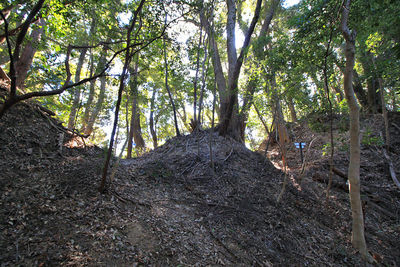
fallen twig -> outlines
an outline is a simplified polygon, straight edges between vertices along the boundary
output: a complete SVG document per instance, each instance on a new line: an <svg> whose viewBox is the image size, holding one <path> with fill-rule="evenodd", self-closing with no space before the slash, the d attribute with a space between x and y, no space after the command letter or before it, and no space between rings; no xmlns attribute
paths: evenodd
<svg viewBox="0 0 400 267"><path fill-rule="evenodd" d="M224 162L227 161L232 154L233 152L233 146L228 156L223 160Z"/></svg>
<svg viewBox="0 0 400 267"><path fill-rule="evenodd" d="M400 131L400 127L394 123L392 122L391 124L397 129Z"/></svg>

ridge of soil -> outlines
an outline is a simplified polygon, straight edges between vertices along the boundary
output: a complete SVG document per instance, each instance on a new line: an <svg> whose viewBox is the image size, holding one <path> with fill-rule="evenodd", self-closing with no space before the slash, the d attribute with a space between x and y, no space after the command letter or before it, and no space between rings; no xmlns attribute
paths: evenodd
<svg viewBox="0 0 400 267"><path fill-rule="evenodd" d="M276 202L285 175L262 155L251 151L241 144L208 131L200 131L187 136L175 137L162 146L135 159L122 160L107 193L103 196L97 192L104 152L96 147L75 148L67 147L77 141L75 137L65 134L63 153L59 154L59 138L61 132L56 120L50 118L32 105L20 104L8 112L0 122L0 262L2 266L29 265L150 266L191 265L196 266L288 266L292 265L331 266L354 266L363 264L359 256L351 246L351 215L345 181L336 176L329 201L325 201L324 192L328 158L321 156L321 148L326 142L324 133L318 135L321 140L316 140L310 153L307 171L302 183L297 180L299 173L297 150L289 149L289 184L280 204ZM393 267L400 263L399 191L388 177L382 158L376 159L380 147L373 145L363 149L362 177L370 173L362 182L365 201L367 242L371 252L379 264ZM317 134L306 128L293 129L295 138L307 140ZM345 152L341 150L335 157L335 165L343 170L347 166ZM279 152L272 146L269 156L279 168ZM210 167L210 136L212 140L212 152L215 168ZM400 134L392 126L394 148ZM399 168L399 154L391 152L393 161ZM392 115L392 121L399 125L400 116Z"/></svg>

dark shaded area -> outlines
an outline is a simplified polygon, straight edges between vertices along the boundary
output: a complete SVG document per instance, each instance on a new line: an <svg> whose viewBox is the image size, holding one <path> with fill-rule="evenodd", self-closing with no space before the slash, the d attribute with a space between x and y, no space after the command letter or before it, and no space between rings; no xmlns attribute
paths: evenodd
<svg viewBox="0 0 400 267"><path fill-rule="evenodd" d="M327 181L328 159L321 155L324 133L318 134L319 138L313 146L306 175L301 185L297 184L299 161L295 148L289 149L289 185L280 205L276 203L284 175L267 159L231 139L226 139L208 131L200 131L188 136L174 138L155 150L135 159L123 160L106 195L101 195L97 192L104 152L96 147L67 147L81 143L80 139L65 134L63 153L59 153L59 129L56 120L49 117L32 104L19 104L9 111L0 123L0 261L4 266L25 265L60 265L131 266L136 264L147 266L187 265L268 266L313 265L352 266L362 264L350 243L351 220L348 196L344 179L336 176L330 200L326 203L324 191ZM378 160L379 146L373 143L363 145L362 180L365 201L367 241L374 256L380 263L393 266L400 262L399 193L387 176L387 170L382 159ZM318 136L304 125L291 127L293 138L308 141ZM335 159L336 167L344 172L347 165L346 151L340 151ZM279 168L279 153L273 145L268 155ZM365 121L372 133L381 126L373 119ZM210 168L209 141L211 136L215 171ZM393 125L391 132L396 143L400 134ZM393 161L398 165L398 154L392 153Z"/></svg>

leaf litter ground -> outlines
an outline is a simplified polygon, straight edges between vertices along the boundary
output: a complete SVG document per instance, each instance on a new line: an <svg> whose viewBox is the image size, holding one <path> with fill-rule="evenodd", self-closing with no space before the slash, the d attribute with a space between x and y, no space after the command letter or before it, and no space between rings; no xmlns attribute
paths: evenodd
<svg viewBox="0 0 400 267"><path fill-rule="evenodd" d="M97 147L71 148L65 146L62 154L58 153L58 143L61 129L57 121L44 114L34 105L20 104L9 112L0 123L0 261L2 266L30 265L149 266L175 266L179 265L202 266L288 266L292 265L315 266L352 266L362 264L357 253L352 249L350 241L351 221L348 197L343 181L336 177L330 200L325 202L324 194L327 159L320 155L324 140L316 141L309 158L309 167L302 183L298 185L298 156L293 148L288 155L290 181L281 203L275 203L284 178L283 173L261 154L253 152L235 141L204 131L172 139L162 146L138 158L121 161L114 180L105 196L97 193L104 153ZM373 254L379 263L394 266L400 262L399 227L399 191L391 183L383 165L372 158L374 171L368 181L362 181L368 200L366 204L366 221L367 241ZM335 163L344 170L347 159L344 152L336 155ZM294 135L303 134L306 140L316 133L293 129ZM268 154L278 167L279 157L275 147ZM210 137L214 162L214 171L210 166ZM370 152L369 157L378 152L373 148L363 149ZM71 136L65 135L65 144L71 144ZM370 172L367 165L361 170Z"/></svg>

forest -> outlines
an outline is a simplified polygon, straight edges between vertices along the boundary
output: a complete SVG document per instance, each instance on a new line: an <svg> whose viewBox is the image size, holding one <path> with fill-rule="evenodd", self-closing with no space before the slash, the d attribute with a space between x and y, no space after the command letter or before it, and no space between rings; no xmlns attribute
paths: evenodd
<svg viewBox="0 0 400 267"><path fill-rule="evenodd" d="M224 266L396 266L400 265L400 66L400 4L393 0L128 0L1 0L0 8L0 266Z"/></svg>

